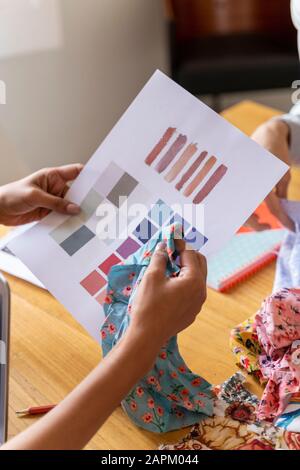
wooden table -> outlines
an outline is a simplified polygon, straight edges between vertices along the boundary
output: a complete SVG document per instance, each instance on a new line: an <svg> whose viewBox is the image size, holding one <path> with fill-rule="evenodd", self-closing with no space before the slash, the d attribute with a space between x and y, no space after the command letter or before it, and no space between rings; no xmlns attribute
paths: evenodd
<svg viewBox="0 0 300 470"><path fill-rule="evenodd" d="M18 279L8 276L12 292L11 368L10 373L9 437L13 436L32 424L36 418L17 418L14 411L31 406L59 402L84 378L100 359L99 347L73 319L69 313L48 293ZM252 315L259 307L263 298L271 292L275 266L273 263L227 294L220 294L211 290L208 294L208 299L197 320L190 328L180 335L179 341L182 354L192 370L202 375L209 381L216 384L222 382L237 370L234 358L228 347L229 332L235 325ZM187 430L161 435L156 435L141 430L133 425L119 407L88 445L87 449L155 449L161 442L172 442L184 435ZM243 102L223 112L225 118L249 135L261 123L279 112L251 102ZM299 171L293 169L293 179L291 187L291 195L296 198L300 180ZM260 393L259 386L249 380L250 390ZM6 229L0 226L0 234L4 234Z"/></svg>

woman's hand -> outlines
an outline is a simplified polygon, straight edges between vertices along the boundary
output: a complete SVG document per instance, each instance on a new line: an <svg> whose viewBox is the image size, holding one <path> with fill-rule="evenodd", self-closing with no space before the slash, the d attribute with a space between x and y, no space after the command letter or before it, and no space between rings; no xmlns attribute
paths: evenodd
<svg viewBox="0 0 300 470"><path fill-rule="evenodd" d="M288 126L284 121L276 120L271 120L257 128L252 137L257 143L276 156L288 165L290 165L289 142L289 130ZM293 222L284 211L280 203L280 198L287 198L288 188L290 180L290 172L288 171L275 187L273 191L266 197L266 202L270 210L278 219L283 225L291 230L296 230ZM247 221L247 225L249 225L256 230L260 230L266 228L265 226L261 226L253 214Z"/></svg>
<svg viewBox="0 0 300 470"><path fill-rule="evenodd" d="M77 214L81 211L78 206L64 199L67 190L69 189L67 183L75 179L84 167L80 164L73 164L60 167L43 169L21 180L0 187L0 223L5 225L14 226L20 225L39 220L43 218L52 210L63 214Z"/></svg>
<svg viewBox="0 0 300 470"><path fill-rule="evenodd" d="M171 337L189 326L195 319L206 299L206 280L207 270L205 257L192 250L186 249L185 244L182 240L176 240L176 247L180 254L182 268L178 277L172 278L166 277L165 273L168 257L165 243L159 243L144 277L138 289L132 308L132 321L130 329L154 342L160 347Z"/></svg>

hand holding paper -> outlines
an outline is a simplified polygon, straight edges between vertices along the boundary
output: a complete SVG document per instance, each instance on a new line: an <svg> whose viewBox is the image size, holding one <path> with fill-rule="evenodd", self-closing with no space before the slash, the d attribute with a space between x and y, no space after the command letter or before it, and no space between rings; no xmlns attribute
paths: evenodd
<svg viewBox="0 0 300 470"><path fill-rule="evenodd" d="M74 215L80 213L80 208L66 199L64 197L69 188L66 183L75 179L84 167L80 164L73 164L60 167L40 170L33 174L21 180L0 187L0 223L10 226L16 226L25 224L40 220L50 213L50 211L55 211L64 214Z"/></svg>
<svg viewBox="0 0 300 470"><path fill-rule="evenodd" d="M157 71L143 89L85 167L66 195L67 199L81 206L81 213L72 217L54 213L10 243L9 247L32 271L41 281L69 310L94 338L100 341L100 330L104 319L103 306L108 299L106 293L107 275L111 267L125 260L144 244L164 226L179 222L183 224L186 240L194 249L207 256L215 253L223 247L288 170L287 165L273 156L163 74Z"/></svg>

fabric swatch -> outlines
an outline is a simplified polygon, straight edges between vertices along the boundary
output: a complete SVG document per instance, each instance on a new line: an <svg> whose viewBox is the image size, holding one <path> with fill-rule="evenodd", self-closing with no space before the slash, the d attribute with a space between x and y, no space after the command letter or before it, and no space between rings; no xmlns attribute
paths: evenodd
<svg viewBox="0 0 300 470"><path fill-rule="evenodd" d="M300 450L300 434L286 431L266 422L261 422L257 421L256 412L259 401L257 397L249 392L243 385L244 379L241 373L237 373L221 385L215 388L216 397L214 401L214 415L205 419L192 428L192 430L179 443L162 445L159 450Z"/></svg>
<svg viewBox="0 0 300 470"><path fill-rule="evenodd" d="M173 337L162 349L152 369L131 391L122 403L123 408L127 414L136 425L152 432L161 433L182 428L196 423L213 413L213 393L210 385L206 380L192 372L185 363L178 349L177 338ZM130 324L131 312L131 307L136 290L146 271L157 243L164 240L167 244L169 257L167 266L166 275L170 277L176 276L180 270L173 260L177 257L174 238L182 233L182 225L176 224L164 228L151 240L121 266L112 267L108 279L107 299L104 305L105 313L107 319L102 328L102 349L105 357L114 346L122 337Z"/></svg>

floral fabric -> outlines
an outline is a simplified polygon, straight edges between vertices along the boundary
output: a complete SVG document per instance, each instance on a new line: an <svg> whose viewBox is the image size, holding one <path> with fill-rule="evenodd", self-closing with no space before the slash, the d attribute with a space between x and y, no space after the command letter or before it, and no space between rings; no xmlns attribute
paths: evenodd
<svg viewBox="0 0 300 470"><path fill-rule="evenodd" d="M255 325L255 315L249 319L243 322L231 331L230 338L230 347L237 360L238 365L246 370L249 374L253 376L262 384L265 380L261 372L259 362L259 354L261 353L261 349L256 332Z"/></svg>
<svg viewBox="0 0 300 470"><path fill-rule="evenodd" d="M192 372L185 363L178 349L177 338L173 337L162 349L152 369L131 391L122 403L123 409L136 425L152 432L160 433L182 428L194 424L213 413L213 392L210 385L206 380ZM164 229L131 257L124 265L113 266L108 278L108 284L107 297L105 306L106 320L102 328L102 346L104 357L117 344L124 334L130 323L132 302L138 286L146 271L157 243L164 240L167 244L168 260L166 275L170 277L177 276L181 269L175 263L177 256L174 240L175 235L182 236L182 226L177 223Z"/></svg>
<svg viewBox="0 0 300 470"><path fill-rule="evenodd" d="M214 403L214 415L205 419L192 428L191 432L183 439L179 442L175 444L161 446L160 450L290 450L300 450L300 434L286 431L282 429L278 428L267 422L258 422L256 413L259 402L258 398L246 390L243 384L244 380L241 373L237 373L222 385L215 388L216 396Z"/></svg>
<svg viewBox="0 0 300 470"><path fill-rule="evenodd" d="M262 349L259 359L261 371L267 382L259 408L259 417L262 419L273 419L283 413L293 395L299 393L300 375L300 289L282 289L268 298L263 302L262 306L255 319L258 339Z"/></svg>

